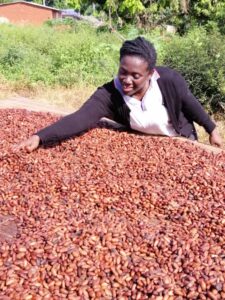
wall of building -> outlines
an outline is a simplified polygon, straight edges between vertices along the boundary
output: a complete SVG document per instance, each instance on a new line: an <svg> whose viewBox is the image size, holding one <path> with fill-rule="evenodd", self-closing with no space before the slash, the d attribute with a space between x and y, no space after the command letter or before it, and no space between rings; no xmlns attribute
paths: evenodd
<svg viewBox="0 0 225 300"><path fill-rule="evenodd" d="M20 24L31 24L40 25L44 22L51 19L55 18L60 17L60 12L45 8L40 6L36 6L24 3L12 3L14 4L4 5L0 6L0 17L4 17L8 19L11 23Z"/></svg>

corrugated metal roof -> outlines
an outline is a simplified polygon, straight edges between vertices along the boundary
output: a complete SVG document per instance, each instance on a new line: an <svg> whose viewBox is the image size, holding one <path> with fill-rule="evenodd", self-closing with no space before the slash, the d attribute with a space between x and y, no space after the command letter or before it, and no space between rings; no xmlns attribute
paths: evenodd
<svg viewBox="0 0 225 300"><path fill-rule="evenodd" d="M14 2L6 3L2 3L1 2L0 7L3 6L5 6L17 4L25 4L27 5L40 7L46 9L48 9L61 12L61 11L62 10L51 7L35 3L31 2L23 1L16 1Z"/></svg>
<svg viewBox="0 0 225 300"><path fill-rule="evenodd" d="M82 18L81 17L81 15L78 11L77 13L74 9L63 9L61 10L62 14L62 17L68 17L66 16L71 17L78 19Z"/></svg>

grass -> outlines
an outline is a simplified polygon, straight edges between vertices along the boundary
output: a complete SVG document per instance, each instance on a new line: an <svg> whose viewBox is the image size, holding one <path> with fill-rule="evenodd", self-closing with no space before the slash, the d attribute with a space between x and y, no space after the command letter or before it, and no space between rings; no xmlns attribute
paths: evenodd
<svg viewBox="0 0 225 300"><path fill-rule="evenodd" d="M117 72L119 56L119 50L122 44L121 38L116 34L94 28L81 22L75 22L69 26L45 26L37 27L0 24L0 75L13 84L16 90L21 90L25 93L29 90L40 97L39 89L48 94L46 99L57 98L60 104L58 93L53 93L59 89L68 106L71 102L66 99L76 99L73 101L77 106L77 102L83 101L92 89L92 86L99 86L111 79ZM209 33L202 29L194 29L183 36L176 36L162 35L159 31L141 32L154 43L158 54L158 65L167 65L180 71L189 83L194 94L206 106L214 113L225 104L225 67L223 58L225 54L224 39L218 32ZM140 34L138 30L134 28L123 33L125 39L131 39ZM83 87L86 83L84 97L83 95ZM72 95L66 89L74 91ZM6 94L6 90L2 88Z"/></svg>
<svg viewBox="0 0 225 300"><path fill-rule="evenodd" d="M0 25L0 74L10 81L28 87L32 87L40 84L53 87L58 85L66 87L72 87L86 82L90 85L97 85L101 84L110 78L117 68L118 55L121 41L113 35L109 33L103 33L99 34L96 30L82 23L77 23L69 30L60 31L56 28L50 28L46 26L39 27L25 26Z"/></svg>
<svg viewBox="0 0 225 300"><path fill-rule="evenodd" d="M17 94L17 93L14 87L11 83L6 80L0 75L0 99L4 99L9 97L16 96Z"/></svg>
<svg viewBox="0 0 225 300"><path fill-rule="evenodd" d="M44 103L45 101L49 104L51 104L62 108L71 109L77 110L89 97L95 89L94 87L88 86L79 86L68 89L61 87L57 87L54 89L45 89L40 91L40 90L35 93L32 98L35 99L42 99Z"/></svg>
<svg viewBox="0 0 225 300"><path fill-rule="evenodd" d="M29 98L38 102L44 103L43 105L47 104L56 107L69 110L77 110L89 97L94 91L96 87L89 85L81 84L74 86L70 88L66 88L61 86L49 87L42 85L38 85L31 88L24 87L20 85L21 86L12 85L6 82L0 82L0 101L6 99L17 97L22 97Z"/></svg>

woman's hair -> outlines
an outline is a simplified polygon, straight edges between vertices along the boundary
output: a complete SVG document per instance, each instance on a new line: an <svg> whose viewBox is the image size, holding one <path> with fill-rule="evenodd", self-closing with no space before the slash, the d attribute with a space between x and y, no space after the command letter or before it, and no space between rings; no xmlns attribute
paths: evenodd
<svg viewBox="0 0 225 300"><path fill-rule="evenodd" d="M120 50L120 61L124 56L128 55L133 56L137 56L143 59L148 63L148 67L150 71L155 67L157 56L156 51L153 44L146 40L145 38L141 37L137 37L136 39L132 40L128 40L124 42Z"/></svg>

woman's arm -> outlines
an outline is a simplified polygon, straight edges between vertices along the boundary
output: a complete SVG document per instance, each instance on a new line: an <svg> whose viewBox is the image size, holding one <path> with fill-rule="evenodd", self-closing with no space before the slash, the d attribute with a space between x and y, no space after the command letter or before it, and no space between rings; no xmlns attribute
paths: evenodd
<svg viewBox="0 0 225 300"><path fill-rule="evenodd" d="M209 141L211 145L221 147L222 145L222 140L216 128L216 124L212 121L210 117L206 112L200 103L193 95L190 91L184 78L180 75L178 80L179 90L180 88L182 106L182 110L187 117L198 124L203 127L209 135Z"/></svg>
<svg viewBox="0 0 225 300"><path fill-rule="evenodd" d="M49 142L55 142L67 139L80 133L91 128L95 124L103 117L108 117L112 114L111 109L110 96L103 86L102 88L99 88L79 110L69 115L64 117L55 123L41 130L36 133L40 138L40 139L43 144L47 144Z"/></svg>
<svg viewBox="0 0 225 300"><path fill-rule="evenodd" d="M17 150L25 149L29 152L33 151L38 147L40 143L45 145L51 142L56 142L67 139L74 136L79 134L84 131L87 130L97 123L102 117L112 117L113 113L111 99L110 94L106 88L104 87L108 84L102 87L97 89L95 93L87 100L79 110L69 115L64 117L51 125L44 128L36 133L28 139L22 142L14 148Z"/></svg>

